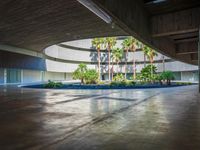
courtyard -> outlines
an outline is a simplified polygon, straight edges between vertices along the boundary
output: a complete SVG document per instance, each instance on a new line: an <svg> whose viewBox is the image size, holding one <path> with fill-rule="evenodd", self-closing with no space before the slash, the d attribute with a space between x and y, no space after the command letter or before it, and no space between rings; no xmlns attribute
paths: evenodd
<svg viewBox="0 0 200 150"><path fill-rule="evenodd" d="M198 89L195 84L190 86L185 86L169 88L151 89L102 90L67 90L19 88L15 86L1 86L0 91L1 106L0 113L1 120L0 125L0 149L70 149L68 150L79 149L81 150L86 149L112 149L157 150L196 150L200 149L200 110Z"/></svg>

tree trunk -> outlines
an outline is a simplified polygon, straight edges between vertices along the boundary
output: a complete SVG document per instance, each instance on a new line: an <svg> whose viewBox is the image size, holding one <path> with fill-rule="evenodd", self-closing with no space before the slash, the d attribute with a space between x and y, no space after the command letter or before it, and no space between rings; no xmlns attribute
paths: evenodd
<svg viewBox="0 0 200 150"><path fill-rule="evenodd" d="M151 61L151 77L153 77L153 63Z"/></svg>
<svg viewBox="0 0 200 150"><path fill-rule="evenodd" d="M133 55L133 80L137 79L136 78L136 68L135 63L134 52Z"/></svg>
<svg viewBox="0 0 200 150"><path fill-rule="evenodd" d="M113 69L114 66L112 61L112 81L113 79L114 69L113 71L114 67Z"/></svg>
<svg viewBox="0 0 200 150"><path fill-rule="evenodd" d="M99 81L100 79L100 49L98 49L98 71Z"/></svg>
<svg viewBox="0 0 200 150"><path fill-rule="evenodd" d="M146 67L146 55L144 53L144 67Z"/></svg>
<svg viewBox="0 0 200 150"><path fill-rule="evenodd" d="M163 55L162 57L163 69L163 73L165 70L165 59Z"/></svg>
<svg viewBox="0 0 200 150"><path fill-rule="evenodd" d="M117 60L117 75L119 72L119 62Z"/></svg>
<svg viewBox="0 0 200 150"><path fill-rule="evenodd" d="M153 77L153 58L150 58L151 68L151 77Z"/></svg>
<svg viewBox="0 0 200 150"><path fill-rule="evenodd" d="M125 79L127 79L127 63L128 57L127 59L128 55L128 50L126 50L126 56L125 60L126 58L125 63Z"/></svg>
<svg viewBox="0 0 200 150"><path fill-rule="evenodd" d="M108 70L109 82L110 80L110 46L108 49Z"/></svg>

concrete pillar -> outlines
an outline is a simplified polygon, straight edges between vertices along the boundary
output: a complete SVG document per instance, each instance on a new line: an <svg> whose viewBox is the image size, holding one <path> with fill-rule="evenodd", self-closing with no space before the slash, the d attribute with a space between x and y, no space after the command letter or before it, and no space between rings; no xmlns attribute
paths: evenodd
<svg viewBox="0 0 200 150"><path fill-rule="evenodd" d="M21 83L24 83L24 73L22 69L21 72Z"/></svg>
<svg viewBox="0 0 200 150"><path fill-rule="evenodd" d="M200 92L200 27L199 29L199 36L198 49L198 63L199 69L198 67L199 72L198 70L199 82L199 94Z"/></svg>
<svg viewBox="0 0 200 150"><path fill-rule="evenodd" d="M42 71L40 73L40 81L42 81L43 83L44 79L45 73L46 72Z"/></svg>
<svg viewBox="0 0 200 150"><path fill-rule="evenodd" d="M163 69L163 73L165 70L165 56L163 54L162 59Z"/></svg>
<svg viewBox="0 0 200 150"><path fill-rule="evenodd" d="M4 84L8 83L7 82L7 69L5 67L4 72Z"/></svg>

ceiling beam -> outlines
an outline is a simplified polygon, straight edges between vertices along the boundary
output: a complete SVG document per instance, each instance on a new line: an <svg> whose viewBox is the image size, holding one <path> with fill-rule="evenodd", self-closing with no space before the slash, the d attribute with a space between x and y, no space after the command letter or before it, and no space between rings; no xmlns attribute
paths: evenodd
<svg viewBox="0 0 200 150"><path fill-rule="evenodd" d="M194 41L190 42L180 43L176 44L176 54L179 55L194 54L198 52L197 49L198 51L198 43Z"/></svg>
<svg viewBox="0 0 200 150"><path fill-rule="evenodd" d="M190 33L181 34L171 35L170 38L174 40L186 38L197 37L198 37L198 32L188 32Z"/></svg>
<svg viewBox="0 0 200 150"><path fill-rule="evenodd" d="M175 54L179 55L183 55L192 54L198 53L198 51L188 51L184 52L178 52Z"/></svg>
<svg viewBox="0 0 200 150"><path fill-rule="evenodd" d="M195 41L196 43L198 41L198 37L193 37L191 38L186 38L178 39L174 40L174 43L180 43L191 42Z"/></svg>
<svg viewBox="0 0 200 150"><path fill-rule="evenodd" d="M151 29L153 38L154 37L159 37L175 35L180 34L184 34L192 32L198 32L200 21L200 7L196 7L198 8L195 8L184 10L177 12L170 13L159 15L153 16L151 20L151 23L152 27Z"/></svg>

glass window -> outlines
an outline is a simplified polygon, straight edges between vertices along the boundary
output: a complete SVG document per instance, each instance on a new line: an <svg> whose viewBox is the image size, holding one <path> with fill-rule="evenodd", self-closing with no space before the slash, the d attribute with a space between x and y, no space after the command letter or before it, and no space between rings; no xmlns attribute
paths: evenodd
<svg viewBox="0 0 200 150"><path fill-rule="evenodd" d="M21 81L21 70L17 69L7 69L7 83L20 83Z"/></svg>

